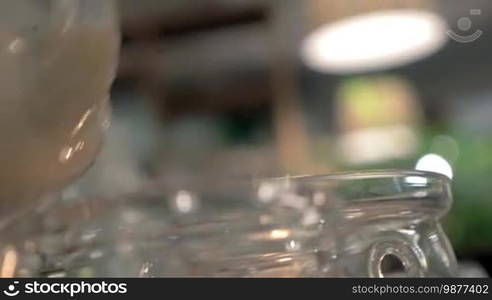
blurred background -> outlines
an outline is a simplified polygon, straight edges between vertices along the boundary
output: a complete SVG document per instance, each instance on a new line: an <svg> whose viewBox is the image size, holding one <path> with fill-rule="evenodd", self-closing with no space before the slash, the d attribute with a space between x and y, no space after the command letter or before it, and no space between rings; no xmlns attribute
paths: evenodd
<svg viewBox="0 0 492 300"><path fill-rule="evenodd" d="M87 174L65 192L67 197L93 194L115 196L153 187L171 185L194 178L249 177L319 173L376 168L418 169L443 173L452 179L454 206L444 225L460 260L477 261L492 274L492 30L492 2L485 0L303 0L139 0L119 0L122 28L122 49L119 70L112 92L113 120L101 155Z"/></svg>

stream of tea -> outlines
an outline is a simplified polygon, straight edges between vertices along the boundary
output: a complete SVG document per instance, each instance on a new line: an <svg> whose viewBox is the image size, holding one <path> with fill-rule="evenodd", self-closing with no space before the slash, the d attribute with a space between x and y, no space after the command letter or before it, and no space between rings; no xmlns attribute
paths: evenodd
<svg viewBox="0 0 492 300"><path fill-rule="evenodd" d="M0 217L16 211L44 193L60 188L72 178L83 172L94 159L100 146L105 124L108 120L108 102L110 85L113 79L118 48L118 36L113 25L106 22L72 22L64 28L60 35L50 32L50 15L34 4L47 1L7 1L8 9L0 9L0 166Z"/></svg>

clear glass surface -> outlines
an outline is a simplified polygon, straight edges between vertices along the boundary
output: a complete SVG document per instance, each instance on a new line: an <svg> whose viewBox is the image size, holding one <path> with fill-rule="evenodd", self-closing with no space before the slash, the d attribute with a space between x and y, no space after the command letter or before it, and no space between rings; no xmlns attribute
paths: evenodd
<svg viewBox="0 0 492 300"><path fill-rule="evenodd" d="M48 277L90 277L94 276L155 277L209 276L214 277L384 277L395 276L424 277L456 275L456 260L448 241L439 224L439 218L447 212L452 202L448 178L437 174L408 171L369 171L321 176L290 177L242 182L230 182L207 177L198 182L183 184L176 182L168 188L158 184L141 193L118 199L87 198L67 199L41 208L1 228L0 269L11 273L2 275Z"/></svg>

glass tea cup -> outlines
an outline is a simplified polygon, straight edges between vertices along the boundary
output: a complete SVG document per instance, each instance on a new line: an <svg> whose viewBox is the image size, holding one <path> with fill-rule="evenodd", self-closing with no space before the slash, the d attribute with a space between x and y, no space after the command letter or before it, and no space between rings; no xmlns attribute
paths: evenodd
<svg viewBox="0 0 492 300"><path fill-rule="evenodd" d="M192 185L176 184L169 188L155 187L139 194L117 199L68 199L30 214L29 218L20 219L1 229L0 270L9 270L8 276L63 277L398 277L456 276L456 261L451 247L439 223L439 219L447 212L451 204L451 197L448 178L437 174L409 171L365 171L321 176L291 177L260 180L250 183L204 182Z"/></svg>

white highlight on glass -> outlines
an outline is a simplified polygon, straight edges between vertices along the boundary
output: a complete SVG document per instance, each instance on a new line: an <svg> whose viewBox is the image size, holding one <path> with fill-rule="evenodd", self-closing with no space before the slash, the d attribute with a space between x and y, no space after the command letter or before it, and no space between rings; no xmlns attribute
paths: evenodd
<svg viewBox="0 0 492 300"><path fill-rule="evenodd" d="M265 203L271 202L273 200L275 193L275 187L272 183L268 182L263 182L259 185L258 190L258 196L259 200Z"/></svg>
<svg viewBox="0 0 492 300"><path fill-rule="evenodd" d="M436 154L427 154L418 160L415 169L422 171L427 171L442 174L446 176L451 179L453 178L453 171L451 165L442 157Z"/></svg>
<svg viewBox="0 0 492 300"><path fill-rule="evenodd" d="M275 229L270 232L270 236L271 238L276 240L279 239L284 239L290 236L290 232L288 230L280 229Z"/></svg>
<svg viewBox="0 0 492 300"><path fill-rule="evenodd" d="M447 26L444 20L436 14L425 11L407 9L380 11L348 18L323 26L308 36L303 43L302 56L306 64L311 68L320 72L344 74L351 73L365 72L401 66L420 60L438 51L447 42Z"/></svg>
<svg viewBox="0 0 492 300"><path fill-rule="evenodd" d="M179 212L184 213L188 213L192 212L195 208L196 200L194 196L190 192L183 190L182 190L177 193L175 200L176 202L176 207Z"/></svg>

